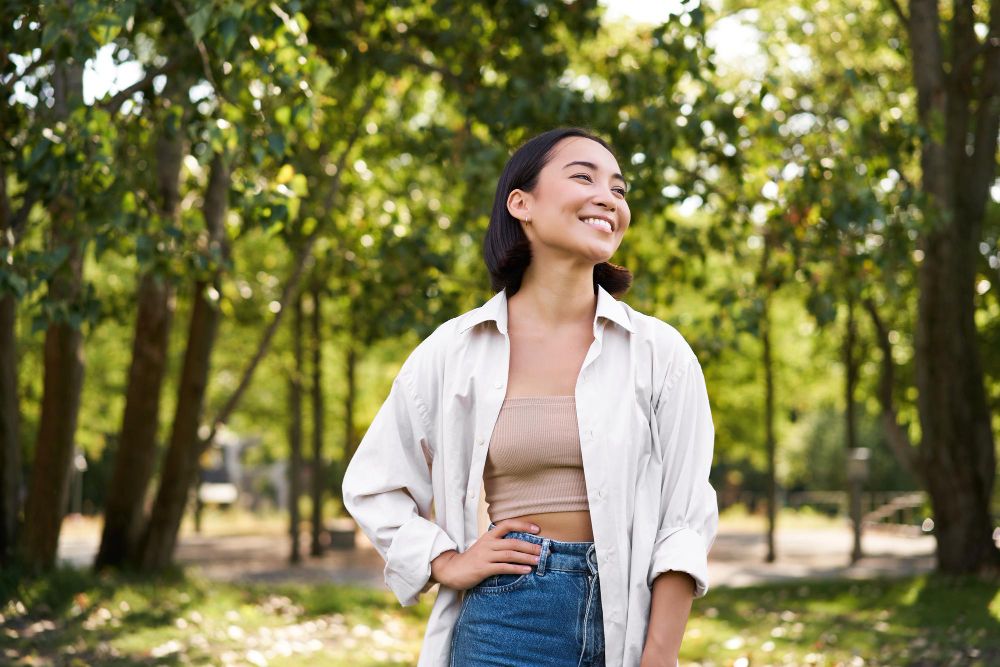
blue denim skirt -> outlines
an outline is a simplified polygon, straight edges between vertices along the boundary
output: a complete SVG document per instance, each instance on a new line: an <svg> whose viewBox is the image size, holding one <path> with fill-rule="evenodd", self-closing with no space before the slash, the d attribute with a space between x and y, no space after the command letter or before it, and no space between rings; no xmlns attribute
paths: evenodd
<svg viewBox="0 0 1000 667"><path fill-rule="evenodd" d="M504 539L518 539L541 545L540 561L529 573L492 575L465 592L459 617L454 628L451 647L451 667L590 667L605 666L603 619L596 552L594 542L563 542L515 531L507 534Z"/></svg>

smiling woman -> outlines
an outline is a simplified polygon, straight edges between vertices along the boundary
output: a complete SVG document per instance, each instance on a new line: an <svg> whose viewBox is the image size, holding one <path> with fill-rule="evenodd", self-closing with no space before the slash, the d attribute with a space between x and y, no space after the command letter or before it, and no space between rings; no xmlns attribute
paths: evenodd
<svg viewBox="0 0 1000 667"><path fill-rule="evenodd" d="M616 299L631 286L631 272L610 262L631 222L626 183L609 144L583 129L563 127L532 138L512 155L499 178L483 253L496 295L483 305L441 325L409 355L343 478L345 505L386 560L386 583L407 606L435 583L441 584L419 657L421 667L503 665L675 665L692 598L707 592L707 555L718 525L717 497L708 480L715 434L703 374L694 352L675 328ZM484 533L477 524L481 490L491 522Z"/></svg>
<svg viewBox="0 0 1000 667"><path fill-rule="evenodd" d="M532 277L538 269L565 267L584 282L593 281L615 296L628 290L632 280L630 271L607 261L618 248L632 216L626 200L628 186L608 145L597 137L579 130L558 130L538 136L513 155L500 179L484 244L484 257L490 272L494 290L505 289L513 296L526 276ZM581 224L600 230L601 235L579 234ZM570 259L569 263L548 261L555 256ZM564 280L557 277L545 284L560 284ZM588 244L583 252L580 243Z"/></svg>

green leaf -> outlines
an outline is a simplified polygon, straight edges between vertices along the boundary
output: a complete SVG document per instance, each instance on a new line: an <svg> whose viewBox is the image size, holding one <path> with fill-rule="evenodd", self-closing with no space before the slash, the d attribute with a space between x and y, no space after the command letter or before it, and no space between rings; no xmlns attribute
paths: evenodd
<svg viewBox="0 0 1000 667"><path fill-rule="evenodd" d="M196 42L200 42L207 31L213 12L213 3L207 1L203 6L186 17L186 22Z"/></svg>
<svg viewBox="0 0 1000 667"><path fill-rule="evenodd" d="M222 54L229 54L232 50L235 44L238 34L238 23L232 18L228 17L220 21L217 32L222 40Z"/></svg>
<svg viewBox="0 0 1000 667"><path fill-rule="evenodd" d="M273 155L278 156L282 156L285 151L285 139L283 135L273 132L268 135L268 145Z"/></svg>
<svg viewBox="0 0 1000 667"><path fill-rule="evenodd" d="M275 121L280 125L286 127L290 124L291 116L291 109L287 106L282 106L277 109L274 114Z"/></svg>

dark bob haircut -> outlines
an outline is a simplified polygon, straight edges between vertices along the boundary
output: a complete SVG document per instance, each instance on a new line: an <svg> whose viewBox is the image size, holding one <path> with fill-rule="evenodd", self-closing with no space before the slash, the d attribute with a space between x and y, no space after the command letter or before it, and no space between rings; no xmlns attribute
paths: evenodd
<svg viewBox="0 0 1000 667"><path fill-rule="evenodd" d="M513 296L520 288L524 272L530 263L532 255L529 241L517 219L507 210L507 200L512 190L519 189L530 192L536 187L539 173L551 158L551 153L558 142L569 137L583 137L595 141L614 153L605 141L585 129L570 127L550 130L529 140L516 150L505 165L498 182L489 224L484 241L484 259L490 274L493 291L505 290L508 297ZM599 285L611 294L617 296L625 293L632 284L632 274L627 268L607 262L603 262L594 266L593 278L595 295Z"/></svg>

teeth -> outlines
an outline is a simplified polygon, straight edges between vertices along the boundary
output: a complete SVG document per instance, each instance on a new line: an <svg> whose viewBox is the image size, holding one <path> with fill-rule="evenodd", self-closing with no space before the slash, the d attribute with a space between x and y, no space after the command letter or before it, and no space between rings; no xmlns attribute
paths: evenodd
<svg viewBox="0 0 1000 667"><path fill-rule="evenodd" d="M603 229L604 231L611 232L612 230L611 225L606 221L600 219L594 218L589 218L581 220L586 224Z"/></svg>

